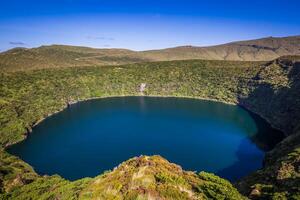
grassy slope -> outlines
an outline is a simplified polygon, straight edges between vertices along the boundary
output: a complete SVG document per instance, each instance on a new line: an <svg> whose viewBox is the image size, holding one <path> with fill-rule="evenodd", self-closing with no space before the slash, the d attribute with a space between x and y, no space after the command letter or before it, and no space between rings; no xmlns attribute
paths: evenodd
<svg viewBox="0 0 300 200"><path fill-rule="evenodd" d="M272 60L281 56L288 55L300 55L300 36L292 36L294 37L274 38L265 38L254 40L230 43L216 46L206 47L196 47L188 46L165 49L145 51L132 51L124 49L96 49L84 47L58 45L46 46L31 49L17 48L0 54L0 70L11 71L16 71L32 69L52 68L84 66L97 65L97 66L126 64L133 63L138 63L148 61L161 61L182 60L197 59L216 60L261 61Z"/></svg>
<svg viewBox="0 0 300 200"><path fill-rule="evenodd" d="M50 114L66 107L67 103L88 98L123 95L139 95L138 88L141 83L147 83L145 95L180 96L214 99L232 103L239 103L252 110L259 113L267 119L275 126L280 128L289 134L293 134L293 130L299 123L299 89L298 57L290 57L267 63L247 62L202 61L196 60L135 64L123 66L61 68L19 72L5 72L0 75L0 92L1 96L0 103L1 110L0 115L0 143L2 147L9 144L25 139L24 133L30 130L33 124ZM30 167L18 159L1 150L0 184L4 193L13 197L27 195L33 196L41 194L46 198L50 195L67 199L72 197L77 198L81 190L92 190L96 179L86 179L75 182L68 182L59 177L38 177ZM229 183L221 181L218 187L208 180L210 193L222 193L220 187L224 189L235 193ZM256 182L245 181L241 190L247 196L251 190L251 186ZM187 179L189 187L194 192L203 195L207 195L204 190L198 191L187 177L182 177L182 173L177 176ZM128 188L119 187L123 195L131 193ZM170 189L166 186L163 191L153 194L160 196ZM109 174L113 181L115 176L123 172L118 171ZM107 186L94 191L111 190L110 185ZM291 192L283 189L282 195L290 196ZM201 182L202 178L194 174L196 181ZM61 194L61 190L66 190L68 197ZM172 195L178 192L178 188L173 189ZM283 99L292 107L281 103ZM152 193L153 188L147 188L147 192ZM275 188L269 196L279 191ZM128 180L124 180L121 186L126 185ZM214 179L214 175L207 175L210 179ZM143 190L138 190L138 194L144 194ZM297 173L293 173L291 177L297 177ZM174 173L170 169L167 173ZM185 195L190 193L182 191ZM299 158L299 153L294 154ZM293 191L293 195L298 193ZM154 190L158 191L159 187Z"/></svg>
<svg viewBox="0 0 300 200"><path fill-rule="evenodd" d="M162 60L195 59L223 60L256 61L261 61L272 60L281 56L288 55L300 55L300 37L298 36L291 37L277 38L272 37L246 41L236 42L220 45L208 47L200 47L186 46L166 49L160 50L156 50L141 52L144 57L154 60Z"/></svg>
<svg viewBox="0 0 300 200"><path fill-rule="evenodd" d="M22 71L31 69L54 68L66 67L87 66L96 65L100 66L107 65L115 65L131 63L147 61L147 59L137 57L133 51L120 49L95 49L83 47L56 45L51 46L44 46L37 48L27 49L21 48L13 49L9 51L0 54L0 69L4 71Z"/></svg>
<svg viewBox="0 0 300 200"><path fill-rule="evenodd" d="M124 199L158 199L162 198L173 199L237 199L244 199L234 187L229 182L211 174L203 172L199 174L182 170L181 167L171 163L159 156L154 156L150 157L146 156L141 156L129 160L121 164L118 168L111 172L107 173L95 178L85 190L81 191L80 198L85 199L103 198L104 199Z"/></svg>
<svg viewBox="0 0 300 200"><path fill-rule="evenodd" d="M130 159L120 165L112 171L109 171L95 178L86 178L71 182L65 180L58 176L42 177L37 176L33 179L26 179L19 176L14 179L15 186L6 192L8 193L0 194L0 199L67 199L103 199L107 200L112 199L179 199L230 199L234 200L245 199L229 182L212 174L202 172L198 174L182 170L179 166L171 163L159 156L143 156Z"/></svg>

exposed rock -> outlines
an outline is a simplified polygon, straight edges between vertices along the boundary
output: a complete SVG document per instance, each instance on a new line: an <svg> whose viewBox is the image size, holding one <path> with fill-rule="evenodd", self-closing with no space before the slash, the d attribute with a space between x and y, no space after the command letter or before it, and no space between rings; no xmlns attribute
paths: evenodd
<svg viewBox="0 0 300 200"><path fill-rule="evenodd" d="M136 157L124 162L115 170L106 174L95 178L93 182L82 191L80 198L85 199L88 197L91 199L101 198L105 199L109 198L116 199L125 199L130 198L135 199L139 197L142 197L146 199L223 199L232 199L236 200L240 199L244 199L229 182L214 175L207 173L201 173L198 175L192 172L183 171L178 165L170 163L160 156L142 156L140 157Z"/></svg>
<svg viewBox="0 0 300 200"><path fill-rule="evenodd" d="M145 91L146 87L147 84L145 83L141 83L139 88L139 92L142 93Z"/></svg>
<svg viewBox="0 0 300 200"><path fill-rule="evenodd" d="M261 195L261 192L256 188L254 188L251 192L249 196L251 196L249 197L254 199L257 198Z"/></svg>

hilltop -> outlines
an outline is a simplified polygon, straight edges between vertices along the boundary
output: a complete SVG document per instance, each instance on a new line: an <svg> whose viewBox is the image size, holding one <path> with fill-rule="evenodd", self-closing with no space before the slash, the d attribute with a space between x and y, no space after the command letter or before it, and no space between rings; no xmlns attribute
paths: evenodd
<svg viewBox="0 0 300 200"><path fill-rule="evenodd" d="M166 49L162 50L142 52L146 55L144 56L151 58L161 60L195 59L214 60L225 60L248 61L266 61L275 59L281 56L288 55L300 55L300 36L295 36L293 37L285 37L281 38L271 37L254 40L234 42L215 46L206 47L202 47L186 46Z"/></svg>
<svg viewBox="0 0 300 200"><path fill-rule="evenodd" d="M19 160L17 168L11 162L16 161L16 157L3 156L3 152L0 158L5 162L11 164L14 169L21 168L23 174L14 178L13 183L10 188L6 188L7 192L1 195L0 190L0 199L88 199L103 199L107 200L118 199L122 200L137 199L153 199L162 200L169 199L188 200L201 199L205 200L211 199L220 200L218 199L239 200L246 199L233 187L231 183L212 174L203 172L197 173L189 171L185 171L179 166L170 162L159 156L141 156L132 158L122 163L111 171L107 171L101 175L94 178L86 178L71 182L58 176L39 176L29 167L24 163ZM9 170L2 167L2 171Z"/></svg>
<svg viewBox="0 0 300 200"><path fill-rule="evenodd" d="M0 54L0 69L3 71L16 71L32 69L54 68L84 66L125 65L123 64L157 61L188 60L191 59L216 60L249 61L269 61L285 55L300 55L300 36L293 36L278 38L272 37L246 41L234 42L215 46L205 47L184 46L159 50L139 51L133 51L125 49L98 49L83 47L60 45L43 46L36 48L29 49L23 48L17 48L1 53Z"/></svg>

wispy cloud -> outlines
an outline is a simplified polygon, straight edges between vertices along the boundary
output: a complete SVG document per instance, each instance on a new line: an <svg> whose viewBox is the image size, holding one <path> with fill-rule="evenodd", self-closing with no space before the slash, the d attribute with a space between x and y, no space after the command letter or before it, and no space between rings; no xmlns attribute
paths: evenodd
<svg viewBox="0 0 300 200"><path fill-rule="evenodd" d="M9 44L11 45L22 46L26 46L26 43L18 41L10 41Z"/></svg>
<svg viewBox="0 0 300 200"><path fill-rule="evenodd" d="M102 40L109 41L113 41L116 39L112 37L97 36L87 36L86 38L90 40Z"/></svg>
<svg viewBox="0 0 300 200"><path fill-rule="evenodd" d="M107 44L101 46L105 47L111 47L111 45Z"/></svg>

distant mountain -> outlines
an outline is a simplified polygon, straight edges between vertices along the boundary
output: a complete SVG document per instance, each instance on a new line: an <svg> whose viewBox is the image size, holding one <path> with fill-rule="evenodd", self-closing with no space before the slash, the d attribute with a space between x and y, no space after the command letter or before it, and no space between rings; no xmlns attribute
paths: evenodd
<svg viewBox="0 0 300 200"><path fill-rule="evenodd" d="M60 45L52 45L50 46L43 46L36 48L29 49L21 48L16 48L0 54L0 69L7 71L15 71L31 69L51 68L66 67L82 66L101 65L116 65L130 63L141 62L145 61L138 58L126 56L132 54L133 51L122 49L96 49L85 47L70 46Z"/></svg>
<svg viewBox="0 0 300 200"><path fill-rule="evenodd" d="M185 46L160 50L143 52L146 57L149 58L161 60L193 59L227 60L250 61L265 61L272 60L281 56L288 55L300 55L300 36L289 37L277 38L271 37L254 40L235 42L230 43L221 45L206 47L201 47Z"/></svg>
<svg viewBox="0 0 300 200"><path fill-rule="evenodd" d="M278 57L286 55L300 55L300 36L292 36L279 38L271 37L254 40L235 42L214 46L204 47L184 46L159 50L139 51L133 51L125 49L98 49L83 47L60 45L43 46L36 48L29 49L23 48L17 48L1 53L0 54L0 69L7 71L15 71L31 69L66 67L80 66L101 65L117 65L141 62L161 61L180 60L195 59L218 60L254 61L265 61L272 60Z"/></svg>

